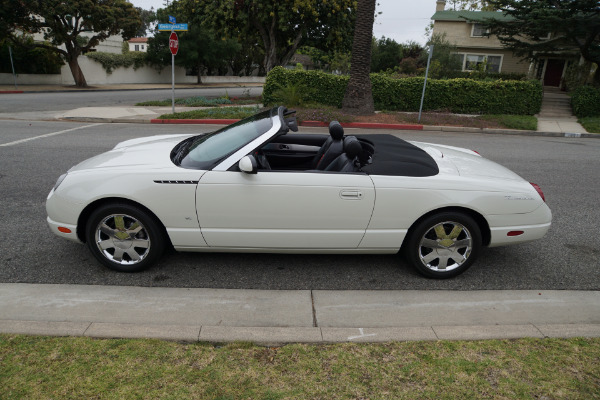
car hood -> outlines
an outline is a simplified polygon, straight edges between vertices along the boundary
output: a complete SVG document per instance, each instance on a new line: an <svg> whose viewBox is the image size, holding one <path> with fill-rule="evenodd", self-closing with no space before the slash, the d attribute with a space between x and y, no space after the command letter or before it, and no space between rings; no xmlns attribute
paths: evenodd
<svg viewBox="0 0 600 400"><path fill-rule="evenodd" d="M467 149L457 147L442 145L419 142L410 142L414 145L421 148L430 154L438 164L441 171L450 172L454 170L455 174L467 177L490 177L502 179L523 181L523 178L507 168L483 157L474 151Z"/></svg>
<svg viewBox="0 0 600 400"><path fill-rule="evenodd" d="M146 169L173 167L174 165L170 158L170 154L174 146L186 138L195 135L189 134L182 135L163 135L134 139L122 142L118 144L111 150L88 159L71 168L69 172L94 169L118 168L127 167L142 167Z"/></svg>

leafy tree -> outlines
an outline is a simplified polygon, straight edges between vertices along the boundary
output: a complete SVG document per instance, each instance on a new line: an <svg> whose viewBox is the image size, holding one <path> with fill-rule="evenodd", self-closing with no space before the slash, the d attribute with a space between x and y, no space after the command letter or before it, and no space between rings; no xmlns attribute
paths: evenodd
<svg viewBox="0 0 600 400"><path fill-rule="evenodd" d="M24 2L20 1L3 1L0 7L0 44L1 44L11 38L13 34L21 28L28 19L29 15L29 11Z"/></svg>
<svg viewBox="0 0 600 400"><path fill-rule="evenodd" d="M598 0L489 0L490 4L511 18L507 19L486 19L484 23L500 40L507 47L520 56L530 59L535 59L541 54L567 52L577 49L585 60L600 65L600 8ZM596 81L600 81L600 74L596 73ZM547 39L550 32L552 37Z"/></svg>
<svg viewBox="0 0 600 400"><path fill-rule="evenodd" d="M21 46L12 48L12 55L13 63L11 61L8 47L11 43L7 43L3 46L0 46L0 73L12 73L12 63L14 65L16 73L21 74L58 74L64 62L58 53L46 49L38 48L30 48ZM32 42L34 40L28 39Z"/></svg>
<svg viewBox="0 0 600 400"><path fill-rule="evenodd" d="M112 35L121 34L125 40L134 35L141 22L138 12L130 3L124 0L31 0L26 2L16 2L26 5L25 9L27 16L8 20L9 25L16 26L24 32L33 33L41 33L49 44L45 42L35 42L30 46L48 49L61 54L68 63L77 86L84 88L87 84L78 62L79 55L90 50ZM27 46L28 35L22 35L19 39L16 29L11 28L9 35L13 41L19 41L23 45Z"/></svg>
<svg viewBox="0 0 600 400"><path fill-rule="evenodd" d="M146 10L140 7L136 7L137 10L140 16L141 22L142 22L135 35L137 37L146 37L148 31L150 31L152 27L157 21L157 17L153 7L150 8L150 10Z"/></svg>
<svg viewBox="0 0 600 400"><path fill-rule="evenodd" d="M263 67L266 72L270 71L274 66L287 64L299 46L308 45L324 50L349 46L349 39L352 35L352 29L356 0L292 0L288 1L266 0L240 0L222 1L200 0L183 0L203 4L202 12L206 15L215 31L226 33L230 37L241 38L258 34L264 51Z"/></svg>
<svg viewBox="0 0 600 400"><path fill-rule="evenodd" d="M371 64L371 71L376 72L385 71L389 69L393 69L399 65L403 57L403 46L392 39L383 37L380 39L373 38Z"/></svg>
<svg viewBox="0 0 600 400"><path fill-rule="evenodd" d="M427 44L428 45L434 45L429 74L430 78L445 78L453 75L451 73L461 69L462 67L456 54L457 50L456 46L448 41L445 33L441 34L434 34ZM428 55L428 52L423 52L421 58L421 64L425 66Z"/></svg>
<svg viewBox="0 0 600 400"><path fill-rule="evenodd" d="M375 16L376 0L359 0L358 4L352 50L350 77L342 103L342 107L345 112L352 114L370 114L374 113L374 106L370 76L372 35Z"/></svg>
<svg viewBox="0 0 600 400"><path fill-rule="evenodd" d="M203 22L201 14L195 13L196 9L188 7L193 3L180 1L172 3L165 9L158 9L157 14L158 20L167 20L168 15L174 15L178 20L187 21L190 30L186 32L178 32L180 48L175 59L176 64L195 71L198 83L201 83L201 77L203 73L211 74L214 72L225 75L235 55L241 49L241 45L234 40L222 40ZM171 64L171 55L168 45L169 32L161 32L157 31L153 38L149 38L148 57L149 62L161 68Z"/></svg>
<svg viewBox="0 0 600 400"><path fill-rule="evenodd" d="M484 11L494 11L494 6L490 4L490 2L486 0L447 0L447 6L449 9L456 10Z"/></svg>

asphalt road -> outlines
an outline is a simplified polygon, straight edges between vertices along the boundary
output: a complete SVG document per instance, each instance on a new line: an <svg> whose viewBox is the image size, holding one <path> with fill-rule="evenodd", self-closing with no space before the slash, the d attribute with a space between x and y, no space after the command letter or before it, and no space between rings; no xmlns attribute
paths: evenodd
<svg viewBox="0 0 600 400"><path fill-rule="evenodd" d="M138 102L171 99L171 90L135 90L113 91L81 91L34 93L10 94L1 94L0 99L0 114L30 111L36 111L40 112L69 110L81 107L100 107L104 106L117 107L122 105L129 106ZM175 89L175 97L182 97L203 96L209 98L223 96L226 91L229 96L242 96L246 94L257 96L262 93L262 87L255 87L243 88L230 88ZM58 96L61 101L56 101Z"/></svg>
<svg viewBox="0 0 600 400"><path fill-rule="evenodd" d="M200 132L215 129L210 126L173 125L169 126L125 124L90 124L61 122L0 120L0 278L0 282L55 283L218 288L275 289L441 289L459 290L502 289L547 289L600 290L600 214L597 209L600 196L600 140L587 139L491 135L459 133L432 133L396 131L400 137L471 148L513 170L525 178L540 185L554 214L553 226L545 238L536 242L510 247L485 249L477 263L464 274L451 280L439 281L422 278L397 256L217 254L187 253L168 254L151 270L134 274L116 273L97 264L85 246L69 242L54 236L46 226L45 199L58 176L78 162L113 147L117 142L137 137L167 133ZM316 131L308 128L300 128L304 131ZM352 130L355 135L365 132Z"/></svg>

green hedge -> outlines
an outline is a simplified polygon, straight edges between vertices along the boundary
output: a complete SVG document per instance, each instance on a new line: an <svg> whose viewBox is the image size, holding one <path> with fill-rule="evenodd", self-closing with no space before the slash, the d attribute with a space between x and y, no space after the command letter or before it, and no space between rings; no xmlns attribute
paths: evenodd
<svg viewBox="0 0 600 400"><path fill-rule="evenodd" d="M540 111L542 98L542 87L539 81L478 81L460 78L447 80L429 80L424 103L424 110L441 110L457 113L500 114L517 114L532 115ZM288 70L281 67L277 67L269 72L263 91L263 100L265 104L274 104L279 101L273 94L280 87L301 84L315 89L308 100L320 104L341 107L344 94L349 77L328 74L318 71L304 71ZM393 79L381 74L371 74L372 89L375 106L377 110L418 111L422 92L424 78L420 77L411 78Z"/></svg>
<svg viewBox="0 0 600 400"><path fill-rule="evenodd" d="M582 86L573 91L571 101L573 110L576 116L580 118L598 116L600 116L600 88L595 88L591 86Z"/></svg>
<svg viewBox="0 0 600 400"><path fill-rule="evenodd" d="M116 69L120 67L127 68L133 66L134 70L147 65L147 53L143 52L128 52L124 54L116 53L94 52L85 54L87 57L101 64L107 73L110 74Z"/></svg>

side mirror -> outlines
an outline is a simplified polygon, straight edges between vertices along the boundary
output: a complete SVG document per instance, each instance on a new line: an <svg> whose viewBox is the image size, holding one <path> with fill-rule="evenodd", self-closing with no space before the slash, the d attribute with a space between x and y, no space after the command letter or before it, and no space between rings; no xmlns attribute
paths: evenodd
<svg viewBox="0 0 600 400"><path fill-rule="evenodd" d="M239 161L238 166L240 170L246 173L251 174L256 174L258 170L257 162L254 156L253 155L249 155L244 157Z"/></svg>

